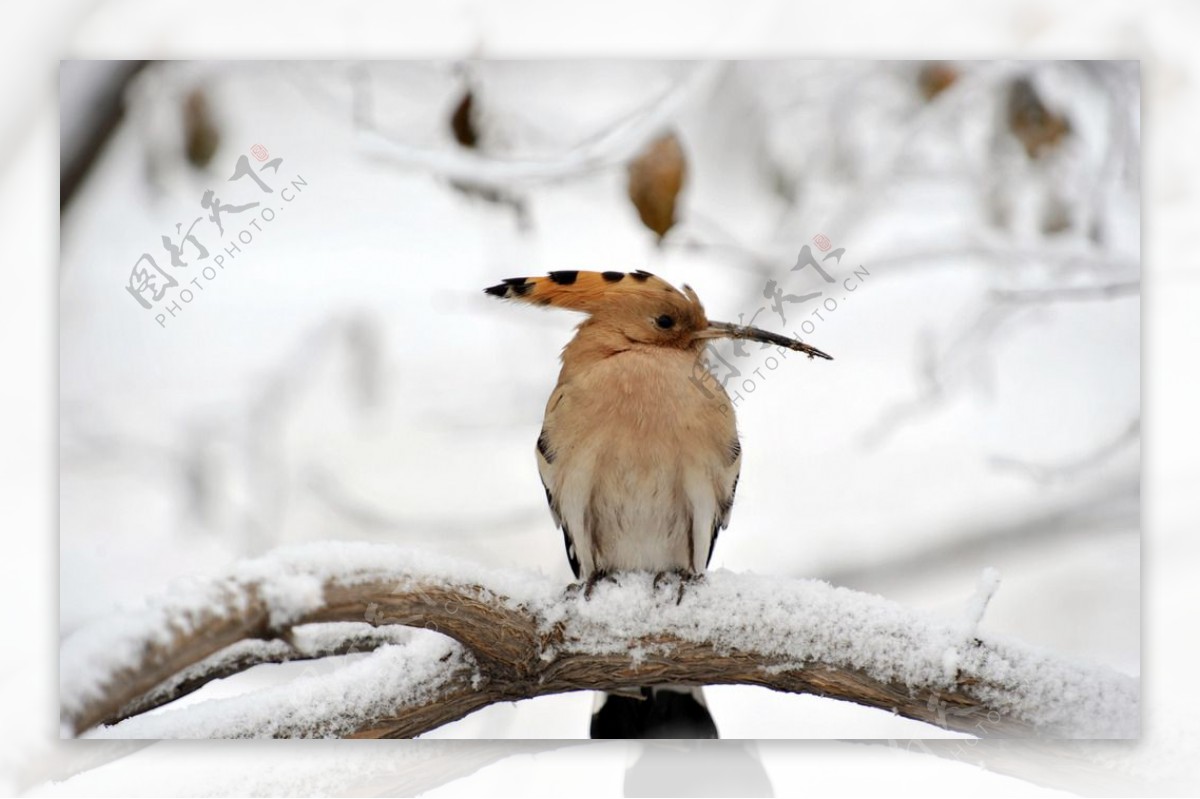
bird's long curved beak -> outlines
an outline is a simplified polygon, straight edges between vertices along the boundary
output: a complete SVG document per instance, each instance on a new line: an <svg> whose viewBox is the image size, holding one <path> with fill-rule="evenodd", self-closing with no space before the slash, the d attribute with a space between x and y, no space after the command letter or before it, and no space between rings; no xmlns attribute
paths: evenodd
<svg viewBox="0 0 1200 799"><path fill-rule="evenodd" d="M833 360L832 356L795 338L790 338L751 326L744 326L723 322L716 322L710 321L707 328L695 334L697 338L706 339L725 338L751 340L771 344L807 354L809 358L818 357L829 360Z"/></svg>

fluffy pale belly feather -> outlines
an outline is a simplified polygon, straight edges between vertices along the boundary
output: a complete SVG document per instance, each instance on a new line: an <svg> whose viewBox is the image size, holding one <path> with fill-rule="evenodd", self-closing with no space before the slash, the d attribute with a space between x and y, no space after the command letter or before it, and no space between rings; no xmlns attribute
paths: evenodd
<svg viewBox="0 0 1200 799"><path fill-rule="evenodd" d="M598 570L704 570L716 527L728 510L740 460L736 453L736 431L731 409L720 411L724 393L711 396L689 381L694 360L684 352L672 358L631 352L614 356L559 386L548 404L544 433L550 458L539 458L543 479L576 554L582 577Z"/></svg>

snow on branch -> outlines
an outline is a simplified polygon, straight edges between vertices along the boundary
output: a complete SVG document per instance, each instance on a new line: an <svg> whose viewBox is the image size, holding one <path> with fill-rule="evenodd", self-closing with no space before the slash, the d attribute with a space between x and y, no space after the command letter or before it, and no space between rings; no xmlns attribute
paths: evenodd
<svg viewBox="0 0 1200 799"><path fill-rule="evenodd" d="M1138 680L1101 667L1074 662L1020 643L979 635L970 623L940 620L881 598L810 580L787 580L718 571L689 586L678 603L676 585L654 585L651 575L631 573L598 585L589 598L541 575L488 568L398 548L363 544L315 544L283 549L241 565L219 579L192 581L140 607L81 629L63 643L60 655L60 695L64 734L119 738L311 736L412 737L495 703L576 690L624 691L663 683L753 685L850 701L972 734L1126 738L1138 735ZM249 694L145 713L250 665L366 651L370 653L331 672L327 669Z"/></svg>

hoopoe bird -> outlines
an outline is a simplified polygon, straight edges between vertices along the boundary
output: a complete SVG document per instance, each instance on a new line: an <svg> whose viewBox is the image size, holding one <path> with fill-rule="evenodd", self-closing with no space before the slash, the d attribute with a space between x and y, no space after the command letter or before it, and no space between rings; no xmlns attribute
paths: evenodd
<svg viewBox="0 0 1200 799"><path fill-rule="evenodd" d="M685 284L682 291L656 276L641 270L633 272L555 271L544 277L511 278L484 291L495 297L580 312L587 315L563 351L561 373L547 403L543 425L536 443L537 465L554 522L562 530L569 565L589 597L595 582L616 571L655 572L655 584L666 575L678 575L681 599L684 583L706 570L719 532L728 526L742 461L732 402L704 363L706 345L718 338L758 340L832 361L829 355L802 342L753 327L710 321L695 291ZM641 689L641 698L602 693L591 723L591 737L718 737L699 688L661 686Z"/></svg>

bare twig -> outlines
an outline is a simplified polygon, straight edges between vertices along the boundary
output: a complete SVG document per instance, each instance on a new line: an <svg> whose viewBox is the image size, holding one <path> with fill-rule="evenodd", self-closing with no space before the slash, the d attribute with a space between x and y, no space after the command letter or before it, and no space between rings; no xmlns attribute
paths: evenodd
<svg viewBox="0 0 1200 799"><path fill-rule="evenodd" d="M103 62L78 62L64 66L63 79L71 91L62 122L62 166L60 172L60 210L66 208L122 120L125 108L124 95L129 84L146 65L145 61L107 61ZM10 152L6 147L4 153Z"/></svg>
<svg viewBox="0 0 1200 799"><path fill-rule="evenodd" d="M490 519L458 519L446 516L411 517L355 496L333 470L314 464L303 470L300 480L302 486L310 496L331 512L337 514L340 523L352 526L356 531L365 535L377 535L380 541L389 540L394 542L396 535L418 530L437 536L452 535L461 538L469 536L494 538L524 534L532 525L544 520L544 508L532 504L506 513L492 512Z"/></svg>
<svg viewBox="0 0 1200 799"><path fill-rule="evenodd" d="M1050 286L1026 289L993 289L991 295L994 299L1009 303L1047 303L1071 301L1101 300L1124 296L1136 296L1140 293L1141 285L1140 280L1079 286Z"/></svg>
<svg viewBox="0 0 1200 799"><path fill-rule="evenodd" d="M722 67L720 62L705 61L698 64L664 91L633 112L617 120L598 134L548 158L540 159L504 159L481 154L465 148L439 150L416 147L386 133L371 123L359 126L358 135L364 153L382 163L399 167L421 169L463 186L505 192L531 185L550 183L624 164L662 131L679 112L684 103L708 84Z"/></svg>
<svg viewBox="0 0 1200 799"><path fill-rule="evenodd" d="M940 408L950 396L956 380L960 381L991 367L991 346L1025 310L1024 306L986 300L977 315L961 327L954 338L938 350L938 344L929 336L923 337L918 354L919 387L914 397L890 403L860 435L861 444L868 449L880 446L905 425Z"/></svg>
<svg viewBox="0 0 1200 799"><path fill-rule="evenodd" d="M1028 553L1034 547L1060 544L1065 539L1090 537L1138 529L1140 517L1140 476L1135 470L1095 481L1064 498L1046 505L1031 513L1017 509L999 517L975 514L955 522L955 536L937 538L932 543L893 554L880 553L870 561L822 570L818 574L822 579L859 590L877 591L900 582L918 584L940 572L970 570L977 565L980 551L986 550L992 559L1002 559L1018 551Z"/></svg>
<svg viewBox="0 0 1200 799"><path fill-rule="evenodd" d="M1040 464L1013 457L995 456L990 459L991 464L997 468L1023 474L1038 483L1072 479L1103 464L1127 447L1140 441L1140 415L1127 423L1118 434L1098 447L1082 455L1067 461L1055 464Z"/></svg>

